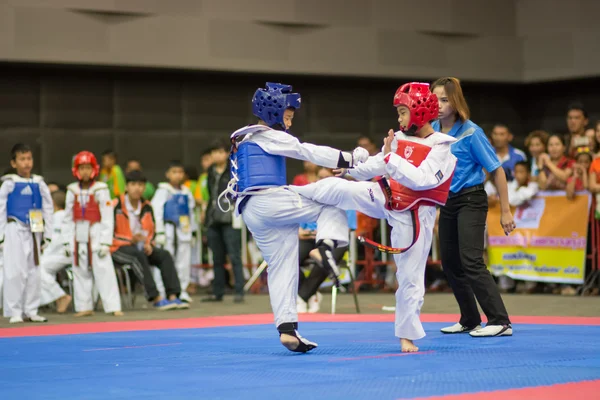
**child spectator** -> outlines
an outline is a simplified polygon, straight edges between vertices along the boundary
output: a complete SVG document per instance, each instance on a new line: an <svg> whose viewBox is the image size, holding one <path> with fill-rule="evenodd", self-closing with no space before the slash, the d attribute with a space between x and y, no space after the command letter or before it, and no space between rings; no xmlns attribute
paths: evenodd
<svg viewBox="0 0 600 400"><path fill-rule="evenodd" d="M574 174L568 178L566 190L568 199L573 199L578 191L588 190L589 186L589 172L593 159L593 155L589 147L580 147L575 150L575 157Z"/></svg>
<svg viewBox="0 0 600 400"><path fill-rule="evenodd" d="M589 186L589 191L596 196L596 206L595 215L596 219L600 219L600 146L598 146L598 152L593 160L589 170L589 176L588 180ZM596 142L600 145L600 125L600 121L597 121L595 131Z"/></svg>
<svg viewBox="0 0 600 400"><path fill-rule="evenodd" d="M111 150L107 150L102 153L102 169L100 173L100 180L108 185L111 198L114 199L122 195L125 191L125 180L123 172L121 168L117 163L117 156L115 152Z"/></svg>
<svg viewBox="0 0 600 400"><path fill-rule="evenodd" d="M127 174L132 171L138 171L142 172L143 171L140 160L135 159L131 159L127 161L125 173ZM143 198L150 201L155 193L155 187L151 182L147 181L143 194Z"/></svg>
<svg viewBox="0 0 600 400"><path fill-rule="evenodd" d="M31 173L33 166L33 157L31 147L18 142L11 150L11 167L16 170L16 174L5 175L0 190L0 245L3 249L4 258L3 277L4 290L3 297L3 315L10 318L10 323L22 323L25 319L32 322L47 322L46 318L38 315L41 288L40 283L41 277L39 265L40 253L44 251L51 241L53 205L49 190L42 177Z"/></svg>
<svg viewBox="0 0 600 400"><path fill-rule="evenodd" d="M513 139L513 135L505 124L496 124L493 128L491 136L491 141L493 146L505 172L508 182L512 181L514 176L514 169L516 162L525 161L527 158L524 152L515 148L510 144Z"/></svg>
<svg viewBox="0 0 600 400"><path fill-rule="evenodd" d="M531 181L530 177L529 164L527 161L520 161L515 164L514 173L514 180L508 183L508 196L510 205L517 207L522 205L528 202L536 195L539 190L537 183Z"/></svg>
<svg viewBox="0 0 600 400"><path fill-rule="evenodd" d="M303 166L304 172L295 176L292 184L297 186L301 186L316 182L318 178L317 177L317 172L319 168L318 166L308 161L303 161Z"/></svg>
<svg viewBox="0 0 600 400"><path fill-rule="evenodd" d="M99 171L99 166L94 155L87 151L82 151L75 156L72 172L77 181L69 185L67 190L65 212L62 225L62 240L68 253L72 254L72 259L76 317L88 316L93 315L93 290L94 284L98 290L105 312L118 316L122 316L120 295L114 267L110 253L110 247L113 241L114 224L113 210L107 184L95 181Z"/></svg>
<svg viewBox="0 0 600 400"><path fill-rule="evenodd" d="M240 303L244 301L244 276L241 258L241 230L233 225L233 208L224 213L220 208L227 209L227 202L218 196L227 188L230 177L230 166L228 161L229 147L223 143L219 143L213 146L212 156L213 164L208 173L209 200L206 212L206 220L208 243L213 255L214 272L213 287L213 295L202 300L204 301L219 302L223 300L225 289L226 273L225 269L226 255L230 257L235 283L235 289L234 303ZM218 201L221 201L221 207L219 207Z"/></svg>
<svg viewBox="0 0 600 400"><path fill-rule="evenodd" d="M566 186L567 180L572 174L573 170L574 160L565 156L566 148L564 138L559 135L553 134L548 138L548 154L541 154L538 158L538 167L540 171L538 179L538 183L541 190L565 190Z"/></svg>
<svg viewBox="0 0 600 400"><path fill-rule="evenodd" d="M178 308L189 308L189 304L182 302L178 297L180 293L180 284L172 258L168 251L154 246L153 240L155 232L155 226L152 208L149 202L141 197L145 187L146 179L140 171L131 171L127 176L127 192L118 199L113 200L115 224L113 243L111 250L114 262L131 265L133 271L144 287L147 299L153 303L155 308L162 311ZM166 291L166 298L162 297L158 291L151 270L151 265L156 266L160 271Z"/></svg>
<svg viewBox="0 0 600 400"><path fill-rule="evenodd" d="M198 231L194 214L195 200L189 188L184 185L185 173L183 164L178 161L171 161L166 173L167 182L160 183L152 201L156 227L156 236L155 241L157 245L162 246L170 253L174 261L181 287L180 299L185 302L193 301L186 290L190 282L191 254L193 232Z"/></svg>
<svg viewBox="0 0 600 400"><path fill-rule="evenodd" d="M530 166L530 179L535 182L537 182L540 170L538 166L538 160L540 155L546 152L549 134L542 130L535 130L530 133L525 140L525 145L531 157Z"/></svg>

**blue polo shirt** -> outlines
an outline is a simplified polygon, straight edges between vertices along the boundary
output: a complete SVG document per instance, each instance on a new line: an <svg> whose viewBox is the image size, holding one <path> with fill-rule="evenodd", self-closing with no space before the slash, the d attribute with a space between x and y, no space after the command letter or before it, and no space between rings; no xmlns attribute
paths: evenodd
<svg viewBox="0 0 600 400"><path fill-rule="evenodd" d="M457 163L450 189L450 191L456 193L463 189L484 183L485 179L484 167L489 173L494 171L501 166L501 164L492 145L481 128L470 120L463 122L458 120L447 134L457 139L451 146L451 150L457 159ZM440 125L439 121L435 121L431 124L435 131L440 131Z"/></svg>
<svg viewBox="0 0 600 400"><path fill-rule="evenodd" d="M514 170L517 162L526 161L527 158L524 152L509 145L509 151L507 155L504 159L500 160L502 164L501 165L505 171L507 177L507 181L512 181L514 178Z"/></svg>

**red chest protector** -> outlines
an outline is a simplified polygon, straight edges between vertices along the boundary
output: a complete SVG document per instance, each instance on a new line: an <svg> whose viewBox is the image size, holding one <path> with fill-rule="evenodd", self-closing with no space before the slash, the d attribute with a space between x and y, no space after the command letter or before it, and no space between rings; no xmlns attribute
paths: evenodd
<svg viewBox="0 0 600 400"><path fill-rule="evenodd" d="M90 225L97 223L101 221L101 217L100 210L99 206L95 199L93 192L86 194L87 199L84 199L83 203L85 207L83 209L81 202L81 197L82 195L80 191L79 193L75 195L75 200L73 208L73 221L81 221L86 220L90 222Z"/></svg>
<svg viewBox="0 0 600 400"><path fill-rule="evenodd" d="M393 179L389 179L389 187L391 191L386 208L389 210L400 211L415 210L421 205L443 205L446 203L452 179L451 175L445 181L435 188L420 191L416 191L408 188ZM431 150L430 146L412 141L398 140L396 154L403 158L412 164L417 168L424 161ZM441 181L443 177L440 170L440 175L439 180Z"/></svg>

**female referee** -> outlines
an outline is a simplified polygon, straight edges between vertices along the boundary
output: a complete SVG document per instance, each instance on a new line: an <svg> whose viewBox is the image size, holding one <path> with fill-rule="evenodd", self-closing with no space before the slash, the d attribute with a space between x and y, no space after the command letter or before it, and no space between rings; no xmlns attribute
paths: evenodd
<svg viewBox="0 0 600 400"><path fill-rule="evenodd" d="M451 77L437 79L431 86L431 91L437 95L439 103L439 119L432 124L434 130L450 135L458 140L452 144L452 152L458 159L447 202L441 209L439 223L440 248L443 268L461 311L460 321L452 326L441 329L443 333L469 333L472 337L512 336L512 329L508 314L495 282L483 260L485 229L488 209L487 196L483 186L485 178L484 168L490 173L498 191L501 207L501 223L506 236L516 228L509 206L506 176L493 148L481 128L470 120L469 110L458 79ZM481 319L477 306L478 301L488 320L485 327L481 328Z"/></svg>

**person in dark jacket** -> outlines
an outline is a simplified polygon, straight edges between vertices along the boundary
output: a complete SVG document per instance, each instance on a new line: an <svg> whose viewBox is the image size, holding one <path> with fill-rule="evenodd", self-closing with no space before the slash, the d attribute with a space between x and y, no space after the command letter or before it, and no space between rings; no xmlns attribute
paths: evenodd
<svg viewBox="0 0 600 400"><path fill-rule="evenodd" d="M233 210L222 212L217 203L219 194L225 190L230 179L230 168L228 159L229 151L225 144L219 142L214 145L211 154L214 164L208 169L207 183L209 198L207 204L205 224L207 228L208 245L213 255L214 276L213 285L213 296L203 299L203 301L222 301L224 296L226 281L225 261L228 254L231 263L235 281L235 293L234 302L238 303L243 302L244 291L243 293L244 278L241 257L241 230L233 227ZM221 207L227 209L227 203Z"/></svg>

